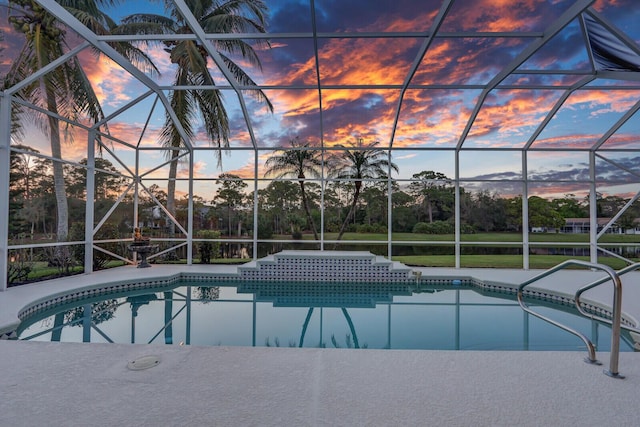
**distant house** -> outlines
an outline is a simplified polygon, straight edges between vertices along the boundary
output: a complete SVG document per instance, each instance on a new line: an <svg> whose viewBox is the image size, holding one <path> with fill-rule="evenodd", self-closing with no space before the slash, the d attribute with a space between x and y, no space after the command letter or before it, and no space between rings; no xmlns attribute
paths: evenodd
<svg viewBox="0 0 640 427"><path fill-rule="evenodd" d="M561 228L560 232L563 233L575 234L588 233L590 232L590 218L565 218L565 225ZM629 229L623 229L615 223L606 230L606 234L640 234L640 218L637 218L634 222L636 227ZM597 232L599 232L610 222L611 218L597 218Z"/></svg>

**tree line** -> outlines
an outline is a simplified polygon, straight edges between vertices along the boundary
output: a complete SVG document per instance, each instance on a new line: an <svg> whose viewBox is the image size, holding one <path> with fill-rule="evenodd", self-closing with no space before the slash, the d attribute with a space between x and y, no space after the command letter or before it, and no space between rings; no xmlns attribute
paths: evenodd
<svg viewBox="0 0 640 427"><path fill-rule="evenodd" d="M276 151L266 162L265 177L275 178L257 192L258 239L269 239L275 236L290 236L296 240L307 234L318 240L321 222L326 233L338 233L337 241L347 232L387 232L389 225L387 171L398 167L389 161L387 152L376 148L375 142L364 149L342 149L325 162L334 169L327 177L324 194L320 182L312 179L320 177L320 151L296 140L291 141L292 149ZM11 154L10 213L9 233L12 239L56 239L57 221L55 205L54 177L51 161L38 156L37 150L19 144ZM412 175L409 181L391 180L392 232L436 234L453 234L455 221L455 189L453 180L440 172L424 171ZM193 194L194 230L217 230L222 236L245 237L253 234L253 211L254 195L245 180L237 175L223 172L216 180L217 191L209 197ZM472 193L460 187L460 224L463 233L484 232L522 232L522 196L505 197L487 190ZM532 196L528 199L529 226L559 230L567 218L585 218L589 216L588 200L568 194L562 198L550 199ZM95 161L95 221L99 221L112 207L129 182L109 160L98 157ZM85 223L86 184L86 158L77 166L64 165L66 198L70 206L69 225ZM173 233L167 215L158 215L155 200L166 206L168 196L166 190L155 184L148 187L150 194L139 192L139 219L151 233ZM111 229L108 238L129 237L134 226L133 193L129 192L104 224ZM616 196L599 196L598 201L598 217L613 217L629 200ZM186 228L189 200L187 196L176 201L176 220ZM623 228L632 228L639 209L634 205L617 222Z"/></svg>

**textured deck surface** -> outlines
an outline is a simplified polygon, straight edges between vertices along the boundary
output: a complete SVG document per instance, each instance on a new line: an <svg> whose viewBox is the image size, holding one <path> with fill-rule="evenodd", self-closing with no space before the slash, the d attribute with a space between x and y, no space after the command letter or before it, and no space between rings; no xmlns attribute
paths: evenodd
<svg viewBox="0 0 640 427"><path fill-rule="evenodd" d="M625 380L611 378L603 374L609 363L609 353L597 353L604 366L589 365L581 361L587 352L507 352L305 349L61 343L0 341L0 396L0 426L229 425L293 425L297 426L348 425L546 426L553 425L593 425L632 426L639 425L640 353L621 353L619 369ZM123 268L46 283L34 284L0 293L0 327L13 323L18 310L28 303L59 292L102 282L176 273L176 266L155 266L150 269ZM424 275L467 277L517 284L538 273L533 271L421 269ZM586 271L562 272L538 285L568 294L603 274ZM623 308L627 315L640 319L640 277L635 273L624 279ZM146 355L159 357L159 365L135 372L127 368L128 363ZM612 299L607 285L584 296L606 304ZM194 271L228 271L236 269L229 266L177 267Z"/></svg>
<svg viewBox="0 0 640 427"><path fill-rule="evenodd" d="M640 353L621 354L621 371L628 377L623 380L610 378L602 373L602 367L582 363L583 354L576 352L472 352L262 348L122 345L118 344L73 344L2 341L0 346L2 377L0 407L0 425L5 426L246 426L398 426L421 425L444 426L637 426L640 383ZM159 356L160 364L147 370L133 371L127 368L128 362L148 355Z"/></svg>

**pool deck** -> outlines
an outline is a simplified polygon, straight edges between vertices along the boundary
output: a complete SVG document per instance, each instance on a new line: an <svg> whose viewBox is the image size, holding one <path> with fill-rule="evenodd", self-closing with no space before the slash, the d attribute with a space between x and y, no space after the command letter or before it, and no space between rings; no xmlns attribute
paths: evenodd
<svg viewBox="0 0 640 427"><path fill-rule="evenodd" d="M619 373L627 378L613 379L602 373L609 365L609 353L597 353L603 367L582 362L586 352L446 351L309 349L104 344L79 344L1 340L0 345L0 367L3 373L0 383L0 426L150 425L284 425L307 426L330 425L437 425L458 426L639 425L640 353L620 353ZM70 290L107 282L172 275L178 271L201 272L235 272L236 266L155 266L145 269L126 267L19 287L0 293L0 329L14 323L19 310L28 303ZM442 269L420 268L424 276L474 277L482 280L518 284L536 275L539 271L484 269ZM563 270L535 285L563 294L572 293L581 286L604 276L602 272ZM640 320L640 272L623 275L623 310L626 315ZM584 298L611 306L611 285L604 285L586 293ZM144 356L156 356L161 362L147 370L129 370L127 364Z"/></svg>

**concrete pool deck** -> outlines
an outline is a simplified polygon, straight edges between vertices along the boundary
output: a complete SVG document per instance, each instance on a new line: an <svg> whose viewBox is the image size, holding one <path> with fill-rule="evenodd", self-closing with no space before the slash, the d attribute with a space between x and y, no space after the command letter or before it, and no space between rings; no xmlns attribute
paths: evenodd
<svg viewBox="0 0 640 427"><path fill-rule="evenodd" d="M306 349L63 343L0 341L0 366L2 370L0 416L1 426L148 425L446 425L458 426L499 425L589 425L634 426L639 424L638 399L640 392L640 353L620 353L619 371L624 380L610 378L602 373L609 365L609 353L597 353L603 366L590 365L582 361L587 352L443 351ZM236 266L155 266L149 269L126 267L14 288L0 294L0 328L14 322L16 314L28 303L81 287L113 281L166 276L180 271L199 272L234 272ZM481 280L518 284L536 275L539 271L479 269L420 269L425 276L475 277ZM579 287L605 275L585 270L564 270L535 285L562 293L572 293ZM640 320L640 272L623 275L623 312ZM156 356L161 363L147 370L131 371L126 364L143 356ZM604 285L587 293L584 298L611 305L611 285Z"/></svg>

